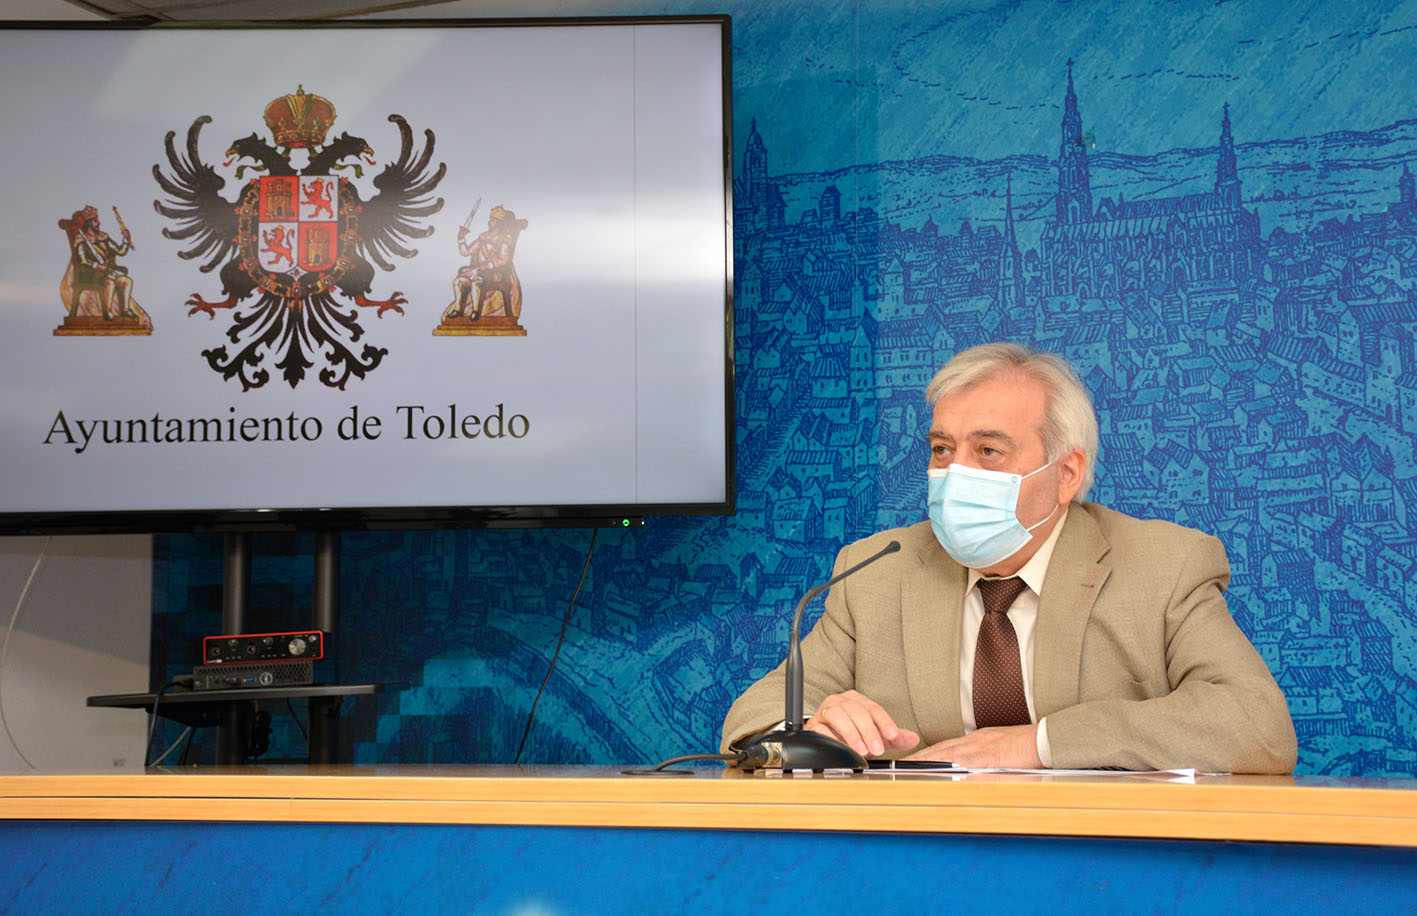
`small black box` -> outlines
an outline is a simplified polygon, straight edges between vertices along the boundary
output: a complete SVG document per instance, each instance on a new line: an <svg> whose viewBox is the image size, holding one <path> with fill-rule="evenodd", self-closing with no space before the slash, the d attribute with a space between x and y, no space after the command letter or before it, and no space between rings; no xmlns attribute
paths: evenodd
<svg viewBox="0 0 1417 916"><path fill-rule="evenodd" d="M283 661L261 664L237 665L207 665L194 667L192 690L209 690L266 687L285 687L311 685L314 680L314 664L310 661Z"/></svg>

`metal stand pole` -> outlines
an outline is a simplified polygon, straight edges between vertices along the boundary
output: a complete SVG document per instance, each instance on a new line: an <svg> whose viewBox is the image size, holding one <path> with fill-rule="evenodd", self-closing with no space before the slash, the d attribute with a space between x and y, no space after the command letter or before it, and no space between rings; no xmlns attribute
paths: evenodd
<svg viewBox="0 0 1417 916"><path fill-rule="evenodd" d="M226 534L224 542L222 606L222 633L233 635L244 632L249 590L251 564L249 535L242 533ZM225 713L217 732L216 762L220 765L240 765L246 762L250 729L249 705L245 702L234 701L225 704Z"/></svg>
<svg viewBox="0 0 1417 916"><path fill-rule="evenodd" d="M340 562L340 533L336 531L320 531L315 533L312 612L312 628L325 631L325 655L330 658L336 646L335 640L339 590ZM312 697L309 701L309 761L313 764L331 764L337 762L338 751L337 718L341 697Z"/></svg>

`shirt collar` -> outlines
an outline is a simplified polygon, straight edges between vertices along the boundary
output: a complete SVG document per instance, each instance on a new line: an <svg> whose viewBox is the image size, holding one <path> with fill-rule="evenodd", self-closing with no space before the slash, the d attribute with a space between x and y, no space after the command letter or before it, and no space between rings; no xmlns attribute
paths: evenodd
<svg viewBox="0 0 1417 916"><path fill-rule="evenodd" d="M1025 584L1037 595L1041 595L1041 591L1048 567L1058 539L1066 522L1067 508L1065 505L1062 516L1040 548L1015 575L1023 580ZM983 577L979 571L972 568L968 570L967 591L973 588L976 582Z"/></svg>

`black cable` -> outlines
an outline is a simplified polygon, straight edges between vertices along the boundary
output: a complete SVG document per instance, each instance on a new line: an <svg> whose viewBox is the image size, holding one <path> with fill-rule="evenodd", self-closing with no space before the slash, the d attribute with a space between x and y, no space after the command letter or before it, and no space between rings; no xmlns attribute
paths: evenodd
<svg viewBox="0 0 1417 916"><path fill-rule="evenodd" d="M305 727L299 718L293 706L291 698L287 697L285 701L290 714L297 727L308 744L308 733Z"/></svg>
<svg viewBox="0 0 1417 916"><path fill-rule="evenodd" d="M149 732L145 746L144 761L145 767L152 765L149 761L156 723L158 719L158 709L162 695L170 688L177 686L185 680L186 683L191 684L191 675L184 678L175 678L162 686L155 694L150 712L150 723Z"/></svg>
<svg viewBox="0 0 1417 916"><path fill-rule="evenodd" d="M592 535L578 583L568 605L553 655L544 678L531 707L520 743L512 764L518 763L528 737L539 701L553 671L563 643L574 605L585 579L594 551L599 529L592 529Z"/></svg>
<svg viewBox="0 0 1417 916"><path fill-rule="evenodd" d="M188 730L186 742L183 747L181 754L179 755L178 766L186 766L189 758L189 753L191 749L196 730L194 728Z"/></svg>
<svg viewBox="0 0 1417 916"><path fill-rule="evenodd" d="M252 758L258 758L262 756L270 749L272 729L271 725L272 717L269 711L260 708L258 703L253 702L254 711L252 716L248 747L248 755Z"/></svg>
<svg viewBox="0 0 1417 916"><path fill-rule="evenodd" d="M735 763L744 760L747 755L741 751L733 754L695 754L676 756L665 760L648 769L638 769L622 770L620 774L630 776L691 776L694 771L685 769L673 770L667 768L676 763L695 761L717 761Z"/></svg>

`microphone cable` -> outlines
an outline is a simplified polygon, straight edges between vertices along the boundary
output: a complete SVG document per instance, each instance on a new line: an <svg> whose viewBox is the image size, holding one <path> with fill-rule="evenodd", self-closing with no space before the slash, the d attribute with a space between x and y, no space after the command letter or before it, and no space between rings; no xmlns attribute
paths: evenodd
<svg viewBox="0 0 1417 916"><path fill-rule="evenodd" d="M594 551L599 529L592 530L592 536L587 550L583 567L575 589L568 604L551 661L529 712L523 733L513 761L514 765L518 764L529 734L539 702L554 669L561 650L575 603L583 585Z"/></svg>
<svg viewBox="0 0 1417 916"><path fill-rule="evenodd" d="M738 763L744 761L748 755L741 750L733 754L695 754L683 755L669 758L647 769L629 769L621 771L621 775L632 776L691 776L694 771L687 769L667 769L673 765L679 763L698 761L719 761L729 763Z"/></svg>

